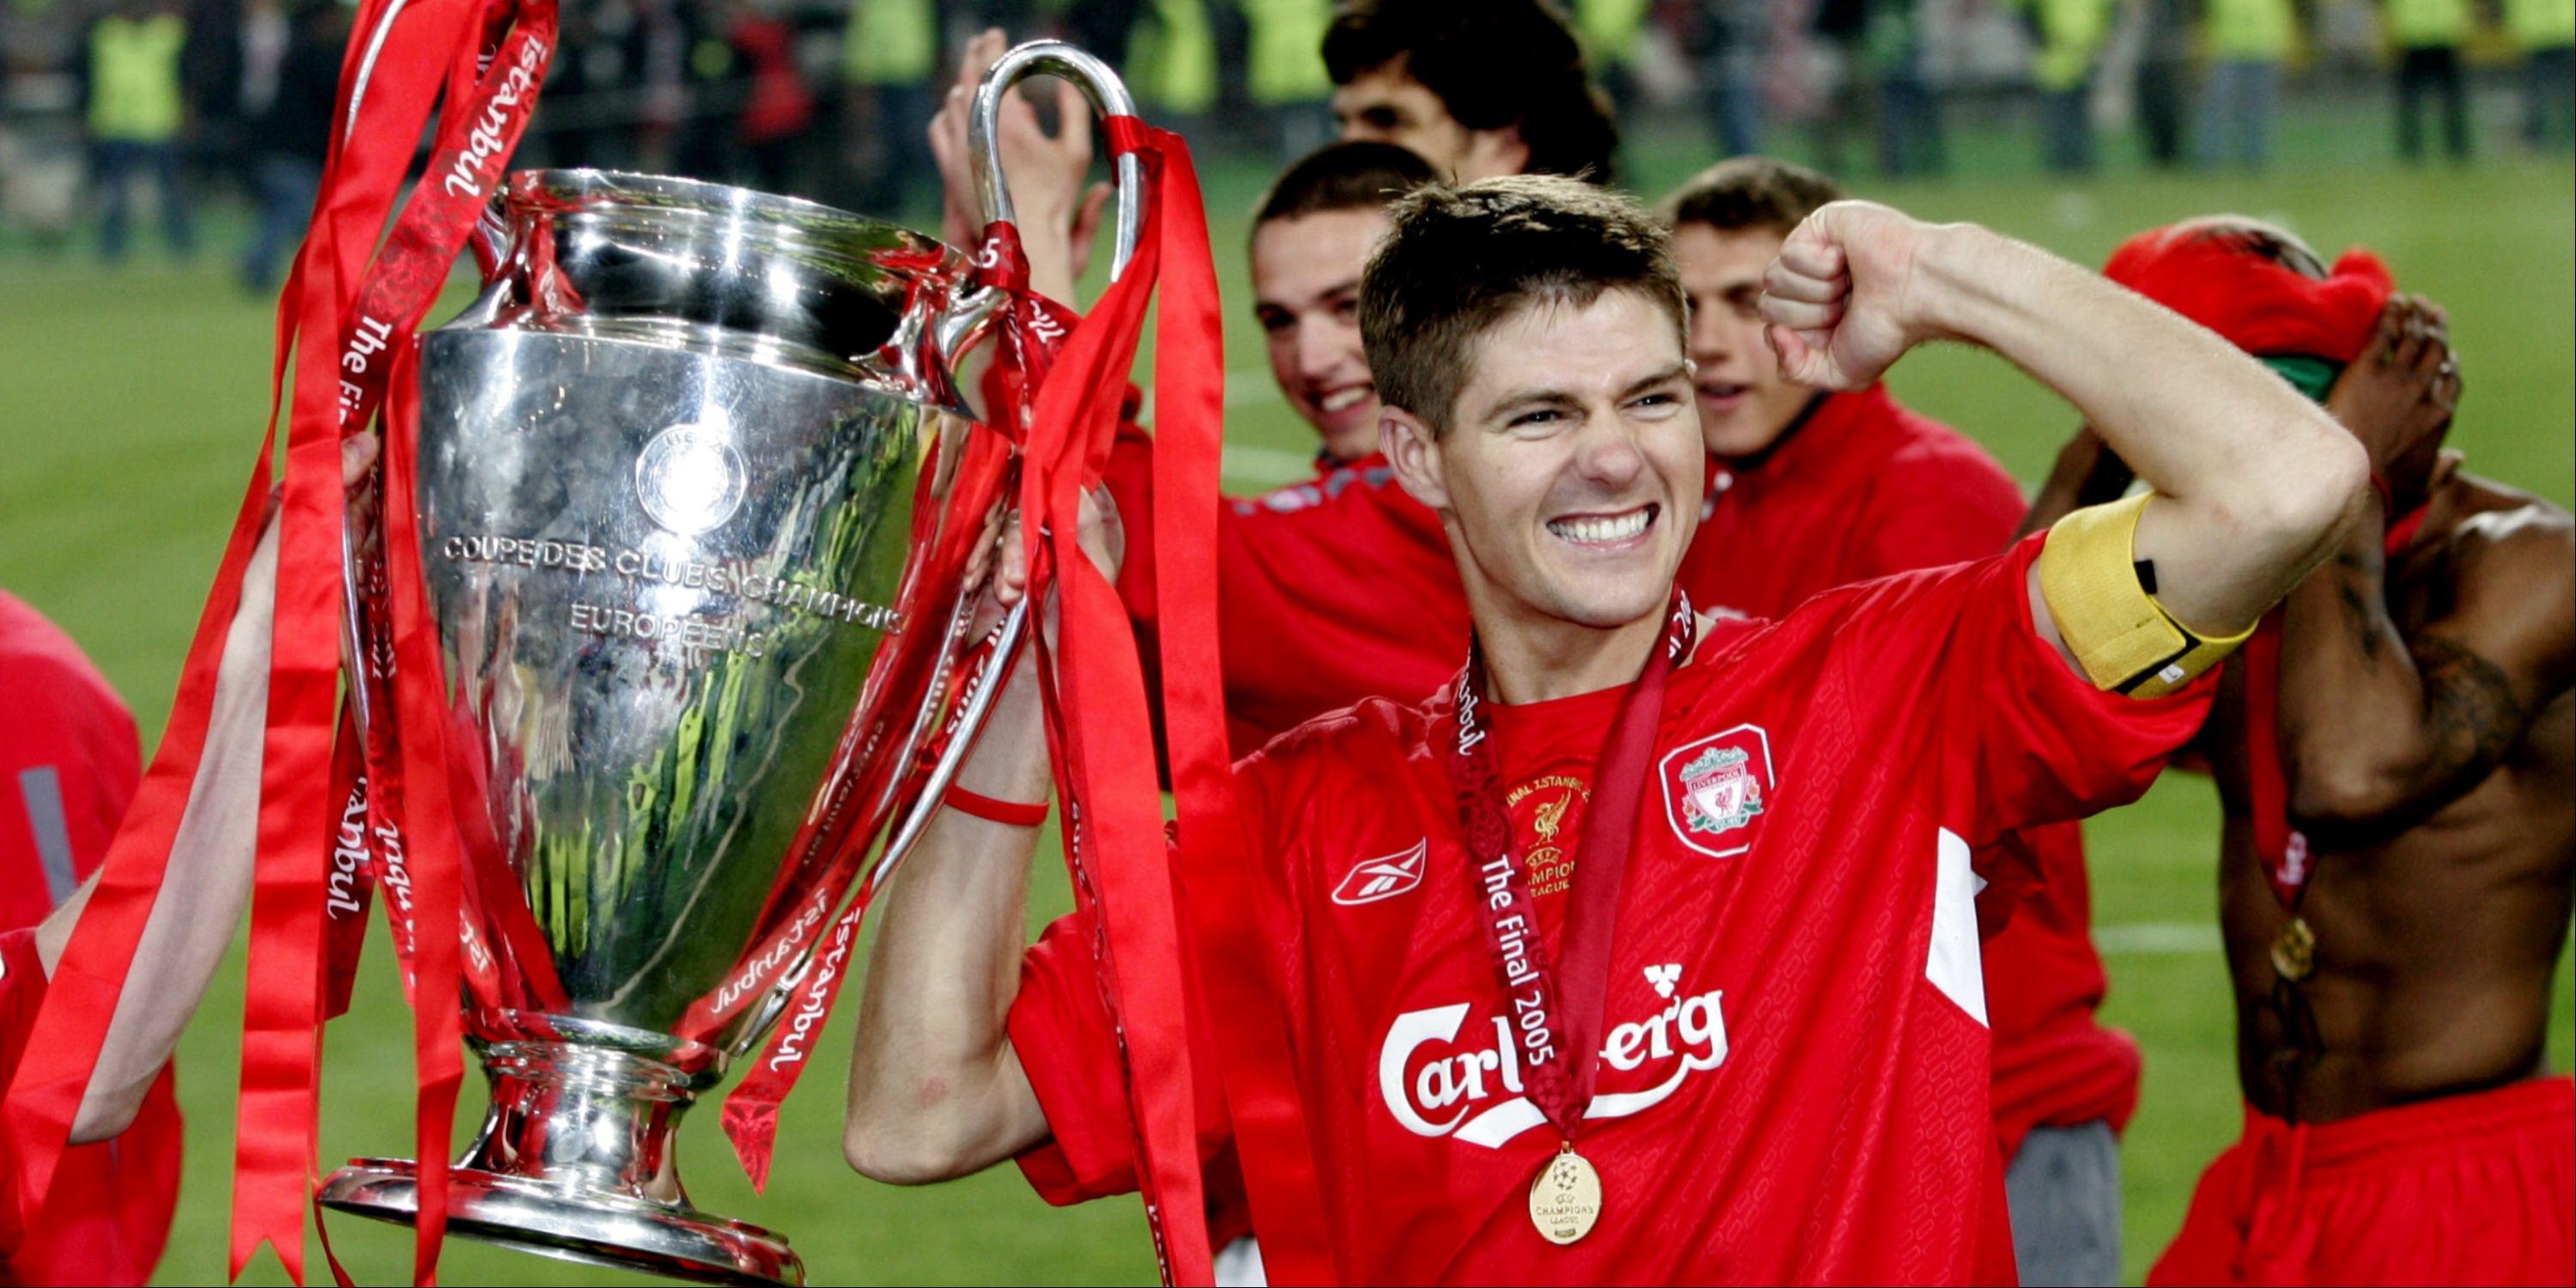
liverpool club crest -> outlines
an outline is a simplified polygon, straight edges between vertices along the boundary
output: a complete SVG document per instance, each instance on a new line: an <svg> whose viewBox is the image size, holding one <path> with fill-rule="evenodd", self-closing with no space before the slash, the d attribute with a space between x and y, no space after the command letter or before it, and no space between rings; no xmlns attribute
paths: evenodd
<svg viewBox="0 0 2576 1288"><path fill-rule="evenodd" d="M1759 726L1743 725L1681 747L1663 757L1661 777L1669 821L1677 837L1692 848L1714 857L1731 857L1751 847L1750 826L1763 812L1774 783L1766 733Z"/></svg>

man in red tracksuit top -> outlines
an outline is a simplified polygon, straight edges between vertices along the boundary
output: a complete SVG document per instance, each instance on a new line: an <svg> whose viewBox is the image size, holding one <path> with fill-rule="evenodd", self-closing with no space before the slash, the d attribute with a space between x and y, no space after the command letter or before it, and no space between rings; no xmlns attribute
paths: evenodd
<svg viewBox="0 0 2576 1288"><path fill-rule="evenodd" d="M101 674L66 634L24 602L0 590L0 692L10 711L0 728L0 926L30 936L99 864L140 778L140 751L132 717ZM166 1242L177 1194L184 1134L170 1069L162 1069L128 1127L112 1141L67 1151L56 1170L48 1216L8 1258L8 1276L23 1283L142 1284L148 1280ZM0 1007L21 1023L32 1021L45 973L40 969L18 969L21 984ZM25 1035L0 1021L13 1052Z"/></svg>
<svg viewBox="0 0 2576 1288"><path fill-rule="evenodd" d="M1882 384L1851 392L1820 392L1783 380L1755 309L1765 272L1789 232L1812 211L1845 195L1829 177L1766 157L1727 160L1687 182L1661 204L1691 307L1691 347L1703 432L1714 454L1709 499L1679 582L1698 607L1773 619L1834 586L1989 556L2008 545L2027 508L2019 488L1987 452L1962 434L1900 406ZM2141 1060L2129 1036L2095 1022L2108 982L2090 935L2089 888L2080 826L2065 822L2015 834L1996 879L2005 886L1979 903L1991 932L1984 949L1993 1034L1995 1122L2007 1168L2016 1252L2026 1280L2067 1285L2117 1283L2122 1212L2116 1135L2135 1107Z"/></svg>
<svg viewBox="0 0 2576 1288"><path fill-rule="evenodd" d="M1972 854L2003 833L2131 799L2207 709L2196 674L2330 547L2368 473L2350 439L2241 352L2073 266L1970 225L1926 226L1887 208L1842 202L1815 213L1785 242L1762 306L1789 375L1822 388L1865 389L1908 348L1937 336L1990 346L2075 402L2160 491L2080 515L1989 559L1828 592L1775 624L1703 620L1674 595L1707 474L1667 233L1633 202L1564 178L1514 177L1413 193L1369 265L1360 309L1390 462L1404 488L1442 517L1473 609L1474 639L1452 684L1409 704L1378 699L1301 727L1235 768L1260 933L1210 951L1241 954L1280 994L1290 1078L1304 1107L1337 1277L1354 1282L2009 1281L2013 1269L1994 1130ZM886 893L855 1037L844 1153L865 1175L922 1184L1017 1157L1048 1198L1069 1202L1134 1184L1118 1029L1102 1010L1089 927L1067 918L1023 954L1026 865L1038 828L981 802L1030 803L1051 780L1033 676L1009 683L954 796ZM1113 569L1114 517L1096 516L1081 537ZM2188 644L2141 671L2125 636ZM1180 1014L1120 1023L1241 1024L1256 1016ZM1220 1106L1200 1120L1209 1149L1230 1136ZM1566 778L1585 785L1559 810L1542 793ZM1017 558L1005 551L1001 599L1016 598Z"/></svg>

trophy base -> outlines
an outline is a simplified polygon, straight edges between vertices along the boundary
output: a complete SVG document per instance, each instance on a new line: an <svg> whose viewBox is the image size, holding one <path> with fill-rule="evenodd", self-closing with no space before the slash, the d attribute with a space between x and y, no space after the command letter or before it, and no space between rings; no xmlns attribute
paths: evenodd
<svg viewBox="0 0 2576 1288"><path fill-rule="evenodd" d="M459 1235L559 1259L703 1283L804 1285L804 1265L784 1238L761 1228L685 1208L580 1192L464 1166L450 1169L448 1228ZM403 1225L413 1225L418 1214L417 1164L409 1159L361 1158L334 1172L320 1190L319 1202L337 1211Z"/></svg>

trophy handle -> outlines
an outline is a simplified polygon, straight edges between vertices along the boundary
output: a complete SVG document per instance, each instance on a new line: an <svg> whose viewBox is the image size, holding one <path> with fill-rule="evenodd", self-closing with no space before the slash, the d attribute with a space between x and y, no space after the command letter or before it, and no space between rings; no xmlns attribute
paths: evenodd
<svg viewBox="0 0 2576 1288"><path fill-rule="evenodd" d="M902 861L936 815L945 794L965 760L979 740L993 700L1002 687L1025 639L1031 601L1025 598L1012 609L998 629L995 645L982 666L970 677L962 696L957 729L931 769L923 788L891 836L870 878L870 885L882 882Z"/></svg>
<svg viewBox="0 0 2576 1288"><path fill-rule="evenodd" d="M998 117L1005 93L1020 80L1035 74L1049 74L1074 82L1100 116L1136 116L1135 101L1115 72L1097 57L1062 41L1042 40L1016 45L994 64L977 88L968 125L969 147L978 159L977 188L987 222L1017 223L1015 210L1003 173L998 140ZM1122 275L1137 246L1143 212L1143 178L1140 158L1131 153L1116 157L1117 212L1110 275L1112 281Z"/></svg>
<svg viewBox="0 0 2576 1288"><path fill-rule="evenodd" d="M968 144L975 157L978 195L985 221L1017 225L1015 208L1004 177L998 142L998 117L1006 93L1020 80L1042 73L1073 81L1099 115L1136 115L1135 101L1113 69L1091 54L1062 41L1040 40L1013 47L990 68L977 88L968 120ZM952 369L980 338L1005 301L1003 290L984 286L958 296L934 330L934 342ZM1140 238L1144 191L1141 160L1132 153L1114 158L1117 197L1110 279L1122 277Z"/></svg>
<svg viewBox="0 0 2576 1288"><path fill-rule="evenodd" d="M969 147L980 161L975 176L985 220L1016 225L1016 214L1003 173L998 140L998 118L1004 95L1023 78L1041 73L1073 81L1099 115L1136 115L1135 101L1115 72L1097 57L1061 41L1041 40L1013 47L989 69L976 91L968 124ZM956 731L930 770L921 790L891 835L869 880L872 887L894 870L925 831L960 767L979 739L991 705L1025 640L1031 602L1023 599L999 626L994 648L963 690ZM1123 274L1137 246L1143 212L1143 173L1140 159L1132 153L1116 157L1117 210L1110 275L1113 281ZM937 339L952 360L1000 304L999 292L986 292L959 310Z"/></svg>

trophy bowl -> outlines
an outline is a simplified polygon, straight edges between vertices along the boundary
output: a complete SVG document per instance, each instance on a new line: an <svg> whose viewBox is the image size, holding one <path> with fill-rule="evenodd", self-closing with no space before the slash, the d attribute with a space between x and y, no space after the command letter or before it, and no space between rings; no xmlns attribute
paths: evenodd
<svg viewBox="0 0 2576 1288"><path fill-rule="evenodd" d="M798 200L681 179L576 170L514 173L486 222L486 289L461 316L421 337L416 510L464 869L466 1032L490 1083L491 1105L476 1139L450 1172L449 1223L457 1233L549 1255L698 1281L802 1283L803 1264L780 1235L694 1209L673 1163L676 1121L773 1025L847 892L883 877L922 824L968 744L990 688L960 674L981 575L1004 515L1015 446L975 420L958 393L955 366L1003 303L955 249L895 226ZM417 1163L359 1158L326 1180L321 1203L397 1223L417 1217ZM987 97L1033 69L1074 77L1104 110L1133 111L1108 69L1065 46L1022 46L984 84ZM1006 665L1025 612L1006 625L990 666ZM1122 202L1122 263L1137 203Z"/></svg>

